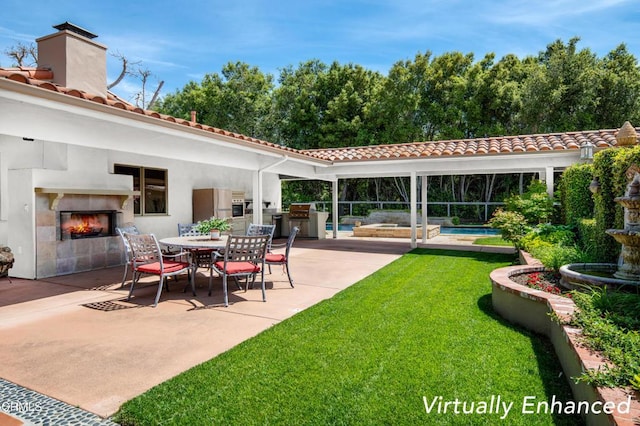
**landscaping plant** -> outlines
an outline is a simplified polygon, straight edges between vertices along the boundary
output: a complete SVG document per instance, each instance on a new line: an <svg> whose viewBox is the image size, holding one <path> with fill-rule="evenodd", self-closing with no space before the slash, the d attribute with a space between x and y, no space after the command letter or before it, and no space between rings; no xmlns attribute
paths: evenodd
<svg viewBox="0 0 640 426"><path fill-rule="evenodd" d="M640 320L640 294L621 291L608 290L604 287L597 287L587 291L573 292L573 298L578 308L572 320L572 324L581 328L585 344L590 348L599 352L613 364L602 370L589 370L578 379L594 385L615 387L620 386L634 386L638 388L638 377L640 373Z"/></svg>

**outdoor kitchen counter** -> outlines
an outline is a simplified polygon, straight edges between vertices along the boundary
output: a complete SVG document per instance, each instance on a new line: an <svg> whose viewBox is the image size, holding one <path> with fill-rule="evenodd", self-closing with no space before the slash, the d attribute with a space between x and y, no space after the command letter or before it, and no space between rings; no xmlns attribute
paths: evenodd
<svg viewBox="0 0 640 426"><path fill-rule="evenodd" d="M328 212L323 212L311 211L309 214L309 219L304 219L290 218L288 212L279 213L276 215L282 215L282 235L289 235L291 228L295 226L300 227L300 232L298 235L303 238L307 238L326 239L326 222L328 218Z"/></svg>
<svg viewBox="0 0 640 426"><path fill-rule="evenodd" d="M303 238L326 239L326 224L329 214L326 212L319 212L313 211L309 213L309 219L290 219L288 212L264 213L262 223L265 224L272 224L274 216L281 217L281 234L284 238L289 235L291 227L295 226L299 226L301 230L298 236ZM247 214L244 218L248 224L253 222L251 214Z"/></svg>

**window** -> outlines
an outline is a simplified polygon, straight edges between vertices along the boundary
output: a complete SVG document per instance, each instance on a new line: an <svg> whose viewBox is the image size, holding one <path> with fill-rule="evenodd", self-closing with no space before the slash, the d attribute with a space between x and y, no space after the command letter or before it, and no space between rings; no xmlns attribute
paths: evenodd
<svg viewBox="0 0 640 426"><path fill-rule="evenodd" d="M114 173L119 174L129 175L133 177L133 189L142 193L138 196L134 196L134 214L139 215L167 214L167 170L148 168L138 166L120 165L116 164L114 167Z"/></svg>

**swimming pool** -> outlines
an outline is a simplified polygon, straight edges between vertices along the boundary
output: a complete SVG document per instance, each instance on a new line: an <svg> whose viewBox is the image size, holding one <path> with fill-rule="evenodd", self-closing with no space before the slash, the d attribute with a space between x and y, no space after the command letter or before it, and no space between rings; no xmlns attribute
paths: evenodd
<svg viewBox="0 0 640 426"><path fill-rule="evenodd" d="M471 226L451 227L441 226L440 231L441 234L456 235L500 235L500 230L488 227L477 226L475 227ZM350 224L338 224L338 231L352 231L354 226ZM326 223L326 231L331 231L333 228L331 223Z"/></svg>
<svg viewBox="0 0 640 426"><path fill-rule="evenodd" d="M441 234L464 235L500 235L500 230L488 227L451 227L447 227L441 226L440 231Z"/></svg>

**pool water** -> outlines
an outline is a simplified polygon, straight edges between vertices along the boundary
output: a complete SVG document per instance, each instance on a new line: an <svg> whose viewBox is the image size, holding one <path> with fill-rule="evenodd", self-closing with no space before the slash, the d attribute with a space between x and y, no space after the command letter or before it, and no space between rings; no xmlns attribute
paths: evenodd
<svg viewBox="0 0 640 426"><path fill-rule="evenodd" d="M440 227L441 234L466 235L487 235L491 236L496 235L500 235L500 231L501 230L487 227Z"/></svg>
<svg viewBox="0 0 640 426"><path fill-rule="evenodd" d="M500 235L500 230L492 228L486 227L449 227L441 226L440 231L441 234L456 235ZM338 224L338 231L352 231L354 225L348 224ZM326 231L331 231L333 228L331 223L326 223Z"/></svg>

